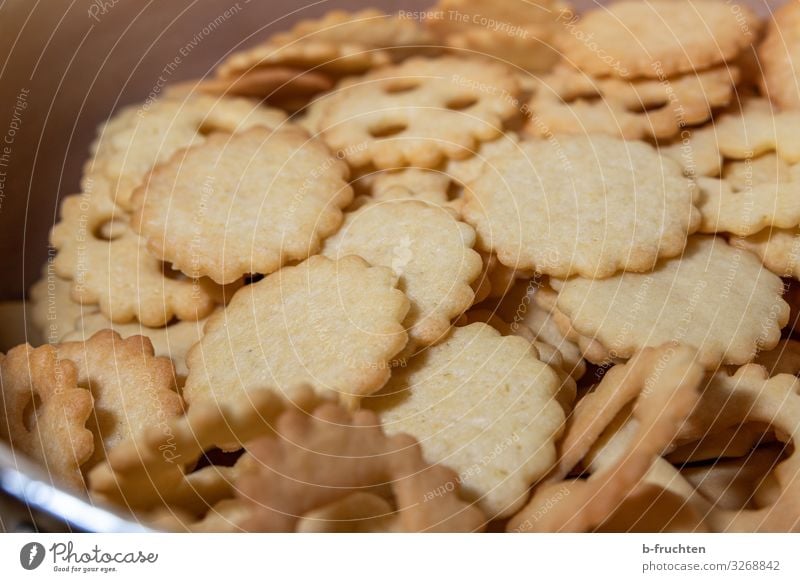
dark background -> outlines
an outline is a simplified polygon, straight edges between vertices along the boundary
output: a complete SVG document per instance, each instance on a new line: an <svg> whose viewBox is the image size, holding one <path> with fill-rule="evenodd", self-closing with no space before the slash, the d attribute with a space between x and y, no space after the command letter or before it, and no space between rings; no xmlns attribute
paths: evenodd
<svg viewBox="0 0 800 582"><path fill-rule="evenodd" d="M321 0L314 2L283 0L150 0L0 0L0 154L4 145L9 145L7 175L0 182L0 300L22 298L28 286L37 279L47 253L47 233L56 219L58 197L77 191L81 168L97 125L120 106L146 99L167 64L180 55L180 64L165 75L172 82L204 75L230 52L257 42L303 18L317 17L334 8L358 9L372 5L389 12L401 9L419 9L434 4L436 0ZM185 57L179 53L206 26L232 7L237 12L199 42ZM21 111L18 130L12 135L12 118L21 91L27 108ZM573 1L579 9L595 3L591 0ZM765 12L770 0L753 0Z"/></svg>

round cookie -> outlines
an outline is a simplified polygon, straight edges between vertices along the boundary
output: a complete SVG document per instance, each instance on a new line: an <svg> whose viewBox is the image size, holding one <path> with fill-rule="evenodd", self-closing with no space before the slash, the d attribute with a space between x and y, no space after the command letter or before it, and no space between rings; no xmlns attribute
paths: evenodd
<svg viewBox="0 0 800 582"><path fill-rule="evenodd" d="M565 281L551 280L551 285L558 290L557 306L569 319L579 334L598 341L615 358L628 358L640 349L677 341L697 349L699 361L711 369L721 364L743 364L753 359L758 351L774 347L780 338L780 331L789 318L789 305L782 299L783 285L781 279L764 268L758 258L748 252L731 247L723 238L695 236L690 238L683 256L661 261L652 273L622 273L605 280L574 278Z"/></svg>
<svg viewBox="0 0 800 582"><path fill-rule="evenodd" d="M335 159L322 143L309 137L302 129L288 128L278 131L256 128L231 136L211 136L205 143L180 153L154 170L149 180L135 192L132 202L137 211L131 223L145 239L150 252L193 278L206 276L222 284L230 283L249 273L269 274L288 262L301 260L318 251L321 239L333 233L342 221L341 209L352 201L352 190L346 181L349 171L344 163Z"/></svg>
<svg viewBox="0 0 800 582"><path fill-rule="evenodd" d="M475 295L470 285L480 274L482 266L480 255L472 249L475 242L475 233L471 227L457 220L453 214L444 208L414 200L392 200L368 204L347 215L340 231L325 241L322 254L334 260L349 255L358 255L374 266L384 266L392 269L398 279L398 286L408 297L411 304L410 311L404 322L408 329L411 349L436 343L446 334L453 320L471 306Z"/></svg>
<svg viewBox="0 0 800 582"><path fill-rule="evenodd" d="M594 76L605 76L661 78L706 68L735 58L741 50L753 43L757 37L759 22L754 13L744 5L730 3L723 0L623 0L592 10L580 18L565 24L566 33L556 37L556 43L569 63Z"/></svg>
<svg viewBox="0 0 800 582"><path fill-rule="evenodd" d="M687 235L697 229L700 216L693 204L694 194L692 185L673 161L661 157L653 147L641 142L628 142L608 136L591 136L559 136L557 140L527 140L514 154L488 159L481 176L466 188L466 203L462 211L465 221L476 227L481 248L496 252L502 264L520 269L528 269L558 277L577 275L599 278L608 277L619 270L650 271L658 258L675 256L683 250Z"/></svg>
<svg viewBox="0 0 800 582"><path fill-rule="evenodd" d="M336 395L345 403L355 406L362 397L380 389L389 378L392 358L404 348L408 338L402 324L408 312L409 302L403 293L395 288L395 276L388 268L371 267L361 258L352 256L336 261L317 255L296 266L287 267L239 290L226 309L214 315L207 323L203 339L190 350L187 361L190 372L182 393L190 408L200 401L227 402L239 400L250 390L267 387L281 392L306 382L325 395Z"/></svg>
<svg viewBox="0 0 800 582"><path fill-rule="evenodd" d="M433 59L413 58L397 65L376 70L358 79L347 80L337 88L335 94L324 102L318 126L323 138L333 150L340 151L352 166L359 167L371 163L378 168L391 168L410 165L425 168L434 168L446 158L468 158L480 142L498 138L503 130L503 122L516 114L517 81L511 70L501 64L475 58L470 59L448 56Z"/></svg>

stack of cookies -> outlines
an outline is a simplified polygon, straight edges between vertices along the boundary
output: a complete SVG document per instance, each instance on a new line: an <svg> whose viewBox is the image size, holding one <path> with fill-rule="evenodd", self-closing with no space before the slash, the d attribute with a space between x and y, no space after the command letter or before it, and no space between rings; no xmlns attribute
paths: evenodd
<svg viewBox="0 0 800 582"><path fill-rule="evenodd" d="M4 437L16 452L38 459L57 483L156 527L178 531L795 531L799 530L800 344L794 337L800 301L798 286L800 117L776 108L767 89L782 81L741 63L771 45L756 46L760 22L747 8L721 0L658 0L612 4L576 19L552 3L529 4L517 19L510 3L448 2L422 13L336 12L234 55L208 80L186 83L155 100L121 110L99 130L78 194L65 198L50 237L56 255L29 294L42 346L20 345L0 358ZM530 36L500 42L514 26ZM749 90L737 96L737 83L746 74ZM543 48L561 47L559 64Z"/></svg>
<svg viewBox="0 0 800 582"><path fill-rule="evenodd" d="M662 140L678 135L683 128L705 123L714 111L723 108L735 100L737 85L750 70L748 66L754 55L754 45L759 39L760 22L746 5L705 0L687 1L658 0L652 1L620 0L564 22L562 33L555 39L562 58L552 73L542 77L530 105L532 115L528 129L538 136L553 133L604 133L632 139L656 138Z"/></svg>

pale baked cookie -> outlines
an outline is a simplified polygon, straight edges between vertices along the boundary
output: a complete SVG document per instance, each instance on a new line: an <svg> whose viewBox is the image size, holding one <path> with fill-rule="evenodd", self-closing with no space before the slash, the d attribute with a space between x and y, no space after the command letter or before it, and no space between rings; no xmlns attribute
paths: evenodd
<svg viewBox="0 0 800 582"><path fill-rule="evenodd" d="M150 426L140 433L129 438L109 452L105 461L93 468L88 475L89 488L92 495L133 509L146 510L167 506L181 508L192 513L209 509L209 504L232 494L230 478L248 469L249 459L246 455L231 468L206 467L212 471L192 471L203 454L221 443L235 443L237 449L245 443L262 436L274 434L275 421L286 409L294 409L309 412L319 403L309 387L298 387L298 390L286 390L285 398L268 389L255 389L247 397L228 403L207 402L194 406L184 415L167 419L162 426Z"/></svg>
<svg viewBox="0 0 800 582"><path fill-rule="evenodd" d="M747 237L730 237L730 243L735 247L745 249L757 255L762 261L765 267L777 275L784 277L793 277L800 280L800 228L785 229L767 228L755 234Z"/></svg>
<svg viewBox="0 0 800 582"><path fill-rule="evenodd" d="M37 348L21 345L0 356L0 410L3 420L0 424L0 435L16 453L26 455L39 462L55 484L80 491L85 487L79 467L91 457L93 450L93 435L85 426L92 411L93 399L89 391L79 387L76 366L71 362L58 359L56 349L48 345Z"/></svg>
<svg viewBox="0 0 800 582"><path fill-rule="evenodd" d="M367 181L370 185L370 193L374 199L381 201L408 199L417 199L437 205L445 205L449 199L448 193L451 183L451 179L446 173L434 170L415 168L402 168L402 169L378 172L371 175Z"/></svg>
<svg viewBox="0 0 800 582"><path fill-rule="evenodd" d="M450 468L440 465L429 465L430 459L424 458L424 448L408 435L387 435L374 413L363 410L350 414L335 405L326 404L313 411L311 415L288 411L278 418L275 429L280 438L263 438L249 444L248 448L257 463L257 470L243 475L236 497L250 509L241 526L248 531L282 532L296 530L302 517L341 501L353 494L382 489L388 493L391 504L385 527L395 531L424 532L469 532L482 530L487 520L476 506L463 498L456 473Z"/></svg>
<svg viewBox="0 0 800 582"><path fill-rule="evenodd" d="M663 449L671 442L681 423L689 414L698 400L704 377L704 369L697 363L693 349L677 344L668 344L655 348L648 348L636 354L628 363L612 367L594 390L578 402L560 447L558 463L544 484L537 487L529 503L508 522L507 530L518 532L564 531L569 532L593 531L609 520L626 499L647 483L650 470ZM568 479L569 473L597 447L613 438L615 451L596 464L587 479Z"/></svg>
<svg viewBox="0 0 800 582"><path fill-rule="evenodd" d="M716 128L712 123L699 128L683 131L678 139L670 143L660 145L658 149L661 154L670 158L680 164L686 175L691 177L702 176L719 176L722 170L723 160L717 144Z"/></svg>
<svg viewBox="0 0 800 582"><path fill-rule="evenodd" d="M697 236L691 237L683 256L661 261L652 273L623 273L604 280L575 278L564 281L550 280L558 292L557 306L567 316L578 333L597 341L615 358L627 358L640 349L674 340L698 349L698 359L711 369L720 364L740 364L748 362L762 349L770 349L776 345L789 315L789 306L781 297L783 285L779 278L763 268L758 258L748 252L733 248L721 238Z"/></svg>
<svg viewBox="0 0 800 582"><path fill-rule="evenodd" d="M77 369L77 383L91 392L94 403L92 416L89 421L89 426L95 437L94 453L87 468L105 459L108 451L123 441L142 432L148 427L164 426L167 420L183 413L182 399L176 391L174 368L168 359L155 357L152 345L145 337L134 336L124 340L116 332L105 330L97 333L84 342L67 342L56 346L58 359L72 361Z"/></svg>
<svg viewBox="0 0 800 582"><path fill-rule="evenodd" d="M97 332L108 329L118 333L123 338L140 335L148 338L152 344L155 356L172 359L179 386L182 385L185 378L188 374L188 369L186 363L186 355L191 347L200 340L207 317L196 321L171 321L165 326L154 328L145 326L138 322L124 323L114 323L101 313L92 313L76 319L74 323L74 330L62 336L60 341L67 342L85 341Z"/></svg>
<svg viewBox="0 0 800 582"><path fill-rule="evenodd" d="M768 21L766 35L758 50L758 60L762 69L761 86L764 95L783 109L800 109L800 86L797 81L800 74L800 5L796 2L792 1L786 3L772 14Z"/></svg>
<svg viewBox="0 0 800 582"><path fill-rule="evenodd" d="M168 162L156 168L147 182L134 193L132 204L137 210L131 223L145 239L152 254L195 279L206 276L221 284L231 283L248 273L269 274L288 262L302 260L319 250L321 239L335 232L342 220L341 209L352 201L352 190L346 181L349 171L344 163L335 159L322 143L312 139L301 129L290 130L273 131L257 128L231 136L211 136L205 143L180 153Z"/></svg>
<svg viewBox="0 0 800 582"><path fill-rule="evenodd" d="M406 294L410 302L410 311L403 324L408 328L409 342L406 352L435 343L444 337L451 326L451 322L473 304L474 294L471 285L481 273L482 263L480 256L474 251L475 233L472 227L460 222L449 210L417 200L400 200L370 203L348 214L339 232L325 241L322 254L332 259L339 259L348 255L358 255L372 265L391 268L397 278L397 287Z"/></svg>
<svg viewBox="0 0 800 582"><path fill-rule="evenodd" d="M114 211L106 212L94 207L81 195L64 198L61 208L61 221L52 229L50 241L58 251L53 264L56 274L71 280L71 297L83 304L98 304L101 312L114 322L126 323L136 318L145 325L155 327L163 326L174 317L184 320L194 320L207 316L224 296L224 290L210 280L192 280L172 271L170 267L148 254L143 240Z"/></svg>
<svg viewBox="0 0 800 582"><path fill-rule="evenodd" d="M720 67L685 74L665 80L649 79L630 81L618 78L596 79L562 64L552 73L542 78L527 108L529 121L525 129L534 135L602 133L632 139L649 137L663 139L678 135L685 127L701 124L709 119L714 109L728 105L733 97L740 71L735 67Z"/></svg>
<svg viewBox="0 0 800 582"><path fill-rule="evenodd" d="M652 146L639 142L627 142L608 136L564 136L555 141L525 140L515 155L489 159L481 176L467 187L464 220L477 228L481 249L494 251L505 265L560 277L576 275L601 278L610 276L618 270L646 271L651 269L659 257L675 256L683 250L687 235L697 229L700 216L693 204L694 194L692 185L673 161L662 158Z"/></svg>
<svg viewBox="0 0 800 582"><path fill-rule="evenodd" d="M455 52L472 52L491 56L499 61L506 62L527 71L540 72L548 70L560 58L552 43L560 30L560 22L571 18L571 12L566 4L553 0L537 0L533 2L521 2L517 0L496 0L490 3L474 0L440 0L429 12L436 17L427 21L431 29Z"/></svg>
<svg viewBox="0 0 800 582"><path fill-rule="evenodd" d="M314 256L297 266L287 267L239 290L225 310L214 315L208 322L203 339L191 349L187 359L190 372L182 393L190 407L201 401L226 402L241 399L251 389L269 387L281 391L303 382L309 383L322 394L334 394L349 405L357 405L360 398L381 388L389 378L392 358L404 348L408 338L402 324L408 312L409 302L403 293L395 288L396 277L389 268L371 267L361 258L350 256L336 262L321 256Z"/></svg>
<svg viewBox="0 0 800 582"><path fill-rule="evenodd" d="M565 59L585 72L597 76L604 76L661 78L703 69L734 59L744 49L756 41L760 23L755 15L747 6L718 0L652 0L645 2L634 0L622 0L593 10L580 17L564 23L565 33L556 36L556 42Z"/></svg>
<svg viewBox="0 0 800 582"><path fill-rule="evenodd" d="M208 135L217 132L229 134L256 126L275 128L284 123L286 115L279 110L261 106L255 101L239 98L215 97L195 94L181 99L165 99L125 108L105 123L100 129L91 149L93 157L86 165L82 184L84 190L103 189L118 206L128 209L133 190L142 184L153 166L168 159L177 151L204 141Z"/></svg>
<svg viewBox="0 0 800 582"><path fill-rule="evenodd" d="M800 162L800 111L776 111L767 100L755 98L746 101L740 111L721 116L715 123L715 132L719 150L725 157L733 159L751 159L765 153L774 151L780 159L792 164Z"/></svg>
<svg viewBox="0 0 800 582"><path fill-rule="evenodd" d="M341 85L330 99L325 99L319 125L323 138L333 150L341 151L352 166L358 167L371 163L378 168L391 168L409 165L430 168L435 167L446 158L467 158L480 142L498 138L503 130L503 122L516 113L515 97L518 92L517 82L512 72L503 65L476 58L441 57L432 59L414 58L397 65L376 70L356 80L350 80Z"/></svg>
<svg viewBox="0 0 800 582"><path fill-rule="evenodd" d="M256 71L278 67L291 67L299 71L311 70L334 78L349 75L361 74L370 69L417 52L427 52L434 38L414 20L388 14L376 9L366 9L357 12L331 11L320 19L300 21L291 31L275 34L264 43L232 55L218 67L218 76L222 78L236 77Z"/></svg>
<svg viewBox="0 0 800 582"><path fill-rule="evenodd" d="M368 399L367 405L377 411L388 434L407 433L418 439L428 460L445 464L459 472L459 480L466 493L477 501L488 515L495 518L510 515L524 503L529 486L545 475L555 460L555 441L562 430L564 411L555 398L561 382L557 373L541 361L531 343L520 337L501 337L499 332L482 322L454 329L448 339L410 362L408 368L396 370L378 399Z"/></svg>
<svg viewBox="0 0 800 582"><path fill-rule="evenodd" d="M800 164L796 164L790 169L788 178L779 182L777 177L765 182L751 182L747 184L738 185L727 180L704 177L696 179L699 193L697 202L702 218L699 231L705 233L726 232L741 236L755 235L764 229L771 228L788 229L800 226ZM757 175L748 180L759 180Z"/></svg>
<svg viewBox="0 0 800 582"><path fill-rule="evenodd" d="M99 310L93 305L84 306L71 298L71 282L57 275L53 268L52 264L49 260L42 272L42 276L29 290L30 311L32 323L44 341L51 344L57 343L76 328L76 321L82 317L88 317L94 315Z"/></svg>

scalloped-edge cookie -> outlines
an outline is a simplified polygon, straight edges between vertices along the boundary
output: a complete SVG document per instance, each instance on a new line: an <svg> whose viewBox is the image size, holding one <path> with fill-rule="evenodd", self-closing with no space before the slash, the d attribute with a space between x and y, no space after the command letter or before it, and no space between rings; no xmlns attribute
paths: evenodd
<svg viewBox="0 0 800 582"><path fill-rule="evenodd" d="M71 280L71 297L83 304L98 304L102 313L116 323L126 323L136 319L148 326L159 327L176 317L182 320L195 320L207 316L224 297L226 290L207 279L193 280L173 271L169 266L147 253L144 242L113 209L108 211L91 205L83 194L64 198L61 208L61 221L52 228L50 240L58 252L52 264L57 275Z"/></svg>
<svg viewBox="0 0 800 582"><path fill-rule="evenodd" d="M772 13L767 25L766 35L758 50L758 61L763 72L760 77L762 93L773 102L785 110L800 109L800 87L797 82L800 77L800 5L794 1L786 3Z"/></svg>
<svg viewBox="0 0 800 582"><path fill-rule="evenodd" d="M151 253L194 279L206 276L221 284L228 284L249 273L270 274L288 262L303 260L319 250L321 240L337 230L342 220L342 209L352 201L352 188L346 183L350 170L330 153L323 143L312 139L302 130L290 131L287 127L278 131L256 128L230 136L212 136L200 145L178 153L167 163L157 166L146 183L136 190L131 201L136 211L131 224L144 238Z"/></svg>
<svg viewBox="0 0 800 582"><path fill-rule="evenodd" d="M56 348L48 345L36 348L24 344L12 349L4 356L0 353L0 412L3 420L0 424L0 436L11 445L13 451L27 455L41 464L54 483L75 490L84 490L84 483L80 468L93 454L93 434L85 425L92 412L93 400L89 391L79 387L77 370L72 361L58 360Z"/></svg>
<svg viewBox="0 0 800 582"><path fill-rule="evenodd" d="M451 322L472 305L474 294L471 285L480 274L482 266L481 258L473 249L476 237L473 228L459 221L446 209L415 200L400 200L370 203L347 215L339 232L325 241L322 254L332 259L338 259L348 255L358 255L372 265L391 268L398 280L397 287L405 293L410 302L410 312L403 323L408 327L410 349L427 346L441 340L450 328Z"/></svg>
<svg viewBox="0 0 800 582"><path fill-rule="evenodd" d="M103 182L111 200L121 207L127 209L135 188L142 184L151 168L158 163L166 160L179 150L203 142L207 135L217 132L229 134L256 126L275 128L286 122L286 115L279 110L261 106L258 102L235 97L217 97L196 94L188 96L164 99L124 108L101 127L91 149L93 157L86 165L82 184L84 189L99 188L91 182Z"/></svg>
<svg viewBox="0 0 800 582"><path fill-rule="evenodd" d="M224 402L235 401L250 389L268 387L281 391L301 383L308 383L322 394L337 395L343 402L355 407L362 397L380 389L389 378L392 360L406 345L408 338L402 324L408 312L409 302L405 295L395 287L396 277L389 268L371 267L361 258L352 256L336 261L317 255L296 266L287 267L239 290L225 310L213 315L206 326L203 339L190 350L187 359L189 374L182 393L190 408L200 401Z"/></svg>
<svg viewBox="0 0 800 582"><path fill-rule="evenodd" d="M488 160L481 176L468 186L462 214L465 221L476 227L481 249L494 251L504 265L560 277L576 275L599 278L609 277L619 270L650 271L658 258L675 256L683 250L688 235L698 228L700 216L694 205L694 188L673 161L661 157L653 147L641 142L628 142L608 136L559 136L557 140L524 140L516 154Z"/></svg>
<svg viewBox="0 0 800 582"><path fill-rule="evenodd" d="M134 336L123 340L119 334L110 330L102 330L85 341L62 343L56 346L58 359L72 361L77 369L77 383L91 392L94 403L90 426L94 433L95 443L91 466L105 459L108 452L121 442L153 426L164 426L167 420L183 413L182 399L176 391L174 367L169 359L155 357L151 342L142 336Z"/></svg>
<svg viewBox="0 0 800 582"><path fill-rule="evenodd" d="M447 56L438 58L412 58L398 65L375 70L360 78L348 80L337 88L331 98L325 99L319 121L319 129L323 138L332 149L342 152L348 163L355 167L364 166L371 162L376 168L393 168L407 165L432 169L446 158L467 158L480 142L496 139L503 133L503 122L517 113L516 97L519 89L512 71L503 65L478 58L460 58Z"/></svg>
<svg viewBox="0 0 800 582"><path fill-rule="evenodd" d="M698 360L711 369L721 364L743 364L753 359L758 351L774 347L780 338L780 331L789 318L789 305L782 299L783 285L781 279L764 268L757 257L748 252L731 247L724 239L705 236L692 236L683 256L661 261L652 273L624 273L602 280L575 278L564 281L551 279L551 285L558 291L557 306L568 318L579 334L599 342L614 358L627 358L640 349L677 341L698 349Z"/></svg>
<svg viewBox="0 0 800 582"><path fill-rule="evenodd" d="M535 349L529 341L517 336L501 337L500 333L487 324L475 323L464 327L456 327L447 339L409 362L408 367L396 370L389 382L377 397L368 399L366 405L377 411L388 434L407 433L418 439L428 460L445 464L459 472L458 481L466 491L491 518L509 516L525 502L528 488L548 472L556 457L555 442L563 428L564 412L556 397L561 381L557 373L539 359Z"/></svg>
<svg viewBox="0 0 800 582"><path fill-rule="evenodd" d="M556 37L556 42L565 60L590 74L597 76L640 77L657 78L704 69L731 60L757 40L760 24L755 14L746 5L727 2L723 0L650 0L646 3L635 0L622 0L600 7L564 23L565 33Z"/></svg>

